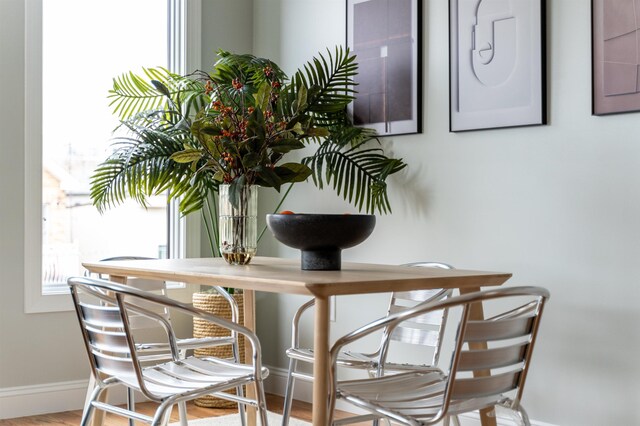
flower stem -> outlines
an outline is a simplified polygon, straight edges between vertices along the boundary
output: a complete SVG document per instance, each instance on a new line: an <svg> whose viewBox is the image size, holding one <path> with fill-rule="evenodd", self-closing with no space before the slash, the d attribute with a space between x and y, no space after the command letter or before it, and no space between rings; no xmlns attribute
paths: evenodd
<svg viewBox="0 0 640 426"><path fill-rule="evenodd" d="M217 221L213 218L217 217L217 210L215 217L212 213L212 203L215 210L215 202L211 203L208 196L205 197L206 210L209 217L208 221L204 211L202 212L209 241L209 242L213 257L218 257L216 248L218 247L218 233L216 227Z"/></svg>

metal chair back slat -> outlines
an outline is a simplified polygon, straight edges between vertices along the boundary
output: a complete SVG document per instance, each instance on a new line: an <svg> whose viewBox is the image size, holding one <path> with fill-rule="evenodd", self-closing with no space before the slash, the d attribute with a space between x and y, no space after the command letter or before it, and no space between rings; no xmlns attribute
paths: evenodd
<svg viewBox="0 0 640 426"><path fill-rule="evenodd" d="M417 290L401 292L394 292L393 297L396 301L396 303L403 303L399 301L421 302L425 301L437 296L438 294L444 291L441 289L426 289L424 290Z"/></svg>
<svg viewBox="0 0 640 426"><path fill-rule="evenodd" d="M125 354L129 352L129 348L125 332L119 331L109 331L96 329L88 326L86 328L90 343L93 348L101 352L125 353Z"/></svg>
<svg viewBox="0 0 640 426"><path fill-rule="evenodd" d="M134 364L131 358L120 356L112 356L94 349L92 355L98 372L111 376L126 376L135 377L136 371Z"/></svg>
<svg viewBox="0 0 640 426"><path fill-rule="evenodd" d="M81 302L80 307L83 320L88 325L96 327L117 328L122 328L123 325L119 310L116 306L94 305Z"/></svg>
<svg viewBox="0 0 640 426"><path fill-rule="evenodd" d="M434 347L438 345L440 338L440 330L427 330L419 328L403 327L396 327L394 330L390 338L391 340L410 344Z"/></svg>
<svg viewBox="0 0 640 426"><path fill-rule="evenodd" d="M464 342L481 342L503 340L525 336L531 333L534 321L535 314L530 314L524 317L503 319L488 321L469 321L465 333Z"/></svg>
<svg viewBox="0 0 640 426"><path fill-rule="evenodd" d="M166 285L165 281L142 278L131 278L127 280L127 285L134 287L143 291L152 292L156 292L159 294L165 295L166 291Z"/></svg>
<svg viewBox="0 0 640 426"><path fill-rule="evenodd" d="M522 368L514 371L510 371L505 373L482 377L459 379L455 379L453 383L453 389L450 400L455 401L461 399L467 399L485 397L493 395L500 395L511 391L517 389L518 384L522 373Z"/></svg>
<svg viewBox="0 0 640 426"><path fill-rule="evenodd" d="M528 342L497 348L482 350L476 350L462 351L458 366L458 371L469 371L500 368L520 363L524 361L525 354L528 348Z"/></svg>
<svg viewBox="0 0 640 426"><path fill-rule="evenodd" d="M421 324L434 326L438 326L442 325L444 319L442 310L435 312L430 312L422 316L412 319L411 323ZM392 305L389 310L389 314L393 314L401 312L407 309L409 306L404 306ZM419 302L421 303L425 301L430 299L425 299ZM439 300L438 298L433 300ZM398 326L402 327L403 325Z"/></svg>

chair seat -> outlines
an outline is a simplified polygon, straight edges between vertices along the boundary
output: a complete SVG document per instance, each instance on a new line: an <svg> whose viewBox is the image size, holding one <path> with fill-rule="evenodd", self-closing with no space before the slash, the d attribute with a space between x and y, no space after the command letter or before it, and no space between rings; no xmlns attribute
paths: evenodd
<svg viewBox="0 0 640 426"><path fill-rule="evenodd" d="M378 368L378 354L366 354L358 352L346 351L341 351L337 360L337 365L344 367L367 370L373 370ZM384 369L385 373L389 373L408 370L415 371L430 371L434 369L432 366L422 364L418 365L405 363L393 363L386 361ZM313 349L301 348L289 348L286 352L289 357L294 359L312 363L314 360L314 354Z"/></svg>
<svg viewBox="0 0 640 426"><path fill-rule="evenodd" d="M444 393L448 378L441 370L433 368L431 372L410 372L376 378L338 382L338 395L359 407L375 406L380 409L388 411L389 415L407 416L427 422L436 416L442 408L444 397ZM457 401L452 398L447 414L454 415L480 409L497 404L509 398L505 396L488 396Z"/></svg>
<svg viewBox="0 0 640 426"><path fill-rule="evenodd" d="M205 347L211 347L229 345L234 342L234 338L230 337L204 337L202 338L191 338L177 339L176 344L177 342L178 349L182 352L189 350L198 349ZM144 362L164 360L169 360L172 358L170 350L170 345L167 343L157 343L144 343L136 344L136 348L139 352L140 360Z"/></svg>
<svg viewBox="0 0 640 426"><path fill-rule="evenodd" d="M204 393L223 391L244 383L248 383L254 380L252 367L212 358L201 358L189 357L178 362L167 362L143 369L143 376L148 390L162 399L176 394L176 388L182 389L182 393L191 393L200 389L207 392ZM132 376L128 378L121 377L120 381L133 388L140 391L136 378ZM262 371L264 379L268 376L269 372L267 368L263 366Z"/></svg>

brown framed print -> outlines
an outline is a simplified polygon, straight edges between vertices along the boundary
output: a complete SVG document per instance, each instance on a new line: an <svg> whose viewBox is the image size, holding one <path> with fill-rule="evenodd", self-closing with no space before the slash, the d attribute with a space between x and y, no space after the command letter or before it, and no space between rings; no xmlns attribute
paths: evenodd
<svg viewBox="0 0 640 426"><path fill-rule="evenodd" d="M640 35L640 7L640 2L632 0L592 0L592 114L601 115L640 111L640 61L638 43Z"/></svg>
<svg viewBox="0 0 640 426"><path fill-rule="evenodd" d="M346 45L356 57L360 71L355 78L355 98L349 108L354 124L375 129L380 136L418 133L422 131L422 109L421 26L422 0L347 0Z"/></svg>
<svg viewBox="0 0 640 426"><path fill-rule="evenodd" d="M545 5L543 0L449 0L450 38L450 132L485 129L546 124L545 32L544 27Z"/></svg>

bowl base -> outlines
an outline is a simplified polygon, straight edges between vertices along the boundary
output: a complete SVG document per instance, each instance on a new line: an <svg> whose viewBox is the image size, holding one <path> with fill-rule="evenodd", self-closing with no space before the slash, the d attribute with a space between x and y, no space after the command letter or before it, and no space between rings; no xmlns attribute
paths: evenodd
<svg viewBox="0 0 640 426"><path fill-rule="evenodd" d="M341 270L341 249L332 249L330 250L301 250L301 270Z"/></svg>

